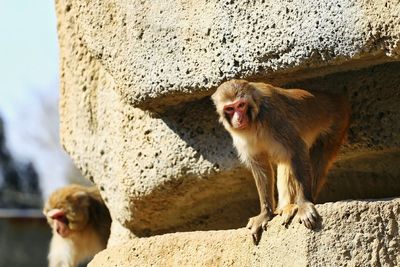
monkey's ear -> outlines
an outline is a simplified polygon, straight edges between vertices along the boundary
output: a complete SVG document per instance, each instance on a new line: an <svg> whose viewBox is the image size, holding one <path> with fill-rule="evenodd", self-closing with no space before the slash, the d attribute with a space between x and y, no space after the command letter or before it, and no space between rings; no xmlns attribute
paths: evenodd
<svg viewBox="0 0 400 267"><path fill-rule="evenodd" d="M84 191L79 191L72 194L72 197L73 199L81 204L86 205L84 204L89 205L89 199L90 197L88 193Z"/></svg>
<svg viewBox="0 0 400 267"><path fill-rule="evenodd" d="M217 91L213 93L210 97L214 105L216 106L217 100Z"/></svg>
<svg viewBox="0 0 400 267"><path fill-rule="evenodd" d="M79 192L75 192L73 195L74 197L79 198L86 197L88 195L87 192L83 191L77 191Z"/></svg>

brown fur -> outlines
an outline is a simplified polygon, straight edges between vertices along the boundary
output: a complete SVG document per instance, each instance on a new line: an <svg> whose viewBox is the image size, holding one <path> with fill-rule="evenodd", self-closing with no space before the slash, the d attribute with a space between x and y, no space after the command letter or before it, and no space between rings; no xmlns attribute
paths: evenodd
<svg viewBox="0 0 400 267"><path fill-rule="evenodd" d="M273 216L274 211L284 217L284 223L288 223L296 213L300 221L308 228L314 228L319 216L312 202L315 198L324 182L327 173L334 160L342 142L344 141L349 123L350 110L346 99L340 96L333 95L296 89L287 90L263 83L253 83L242 80L232 80L222 84L212 96L213 101L220 116L220 121L231 135L240 158L251 170L255 179L260 199L261 210L260 215L250 218L248 226L251 230L254 239L257 243L261 230ZM245 128L238 128L231 121L233 117L225 112L225 107L240 100L246 102L248 106L246 115L250 121ZM278 207L275 206L274 193L275 176L270 163L278 164L277 186L278 190Z"/></svg>
<svg viewBox="0 0 400 267"><path fill-rule="evenodd" d="M54 192L49 198L46 203L43 211L46 216L49 223L53 230L53 235L50 246L49 255L49 267L63 266L74 267L80 262L95 255L98 252L106 247L107 241L110 233L111 219L109 212L103 201L97 188L93 187L85 187L78 185L69 185ZM60 216L60 218L51 218L54 212L65 213L65 216Z"/></svg>

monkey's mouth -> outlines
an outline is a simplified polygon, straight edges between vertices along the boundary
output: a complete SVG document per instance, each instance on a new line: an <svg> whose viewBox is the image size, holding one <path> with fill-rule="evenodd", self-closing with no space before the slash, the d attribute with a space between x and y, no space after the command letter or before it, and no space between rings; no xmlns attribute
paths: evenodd
<svg viewBox="0 0 400 267"><path fill-rule="evenodd" d="M68 226L69 222L68 218L65 216L63 217L62 217L58 219L59 221L67 226Z"/></svg>
<svg viewBox="0 0 400 267"><path fill-rule="evenodd" d="M55 222L55 228L57 232L60 236L64 237L68 236L69 232L68 221L68 219L64 218L66 219L61 221L57 220Z"/></svg>
<svg viewBox="0 0 400 267"><path fill-rule="evenodd" d="M245 119L241 120L243 121L238 121L234 123L231 124L234 129L238 130L242 130L248 127L249 125L248 121Z"/></svg>
<svg viewBox="0 0 400 267"><path fill-rule="evenodd" d="M67 237L69 233L69 229L68 227L64 225L64 226L57 228L57 233L61 236L63 237Z"/></svg>
<svg viewBox="0 0 400 267"><path fill-rule="evenodd" d="M246 123L241 123L234 126L234 128L238 130L241 130L247 128L248 124Z"/></svg>

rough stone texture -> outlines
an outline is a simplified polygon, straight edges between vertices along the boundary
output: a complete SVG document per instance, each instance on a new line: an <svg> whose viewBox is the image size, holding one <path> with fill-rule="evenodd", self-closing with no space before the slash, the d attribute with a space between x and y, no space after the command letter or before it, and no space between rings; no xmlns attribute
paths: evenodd
<svg viewBox="0 0 400 267"><path fill-rule="evenodd" d="M249 173L238 162L229 136L217 122L217 116L208 97L221 82L234 77L265 81L286 87L297 87L347 94L353 111L348 141L331 173L329 181L318 202L357 198L400 196L400 108L400 62L400 37L400 6L397 0L361 0L285 1L281 2L261 1L132 1L117 0L97 1L57 0L56 4L61 58L61 138L64 146L84 175L98 185L114 220L108 249L96 257L91 266L186 266L207 265L257 266L398 265L398 249L399 200L384 202L344 202L317 206L324 219L322 230L311 232L295 222L287 230L280 225L279 218L274 219L259 246L253 246L246 230L237 230L168 234L147 238L135 238L179 231L236 229L245 225L248 217L257 213L258 205L254 183Z"/></svg>
<svg viewBox="0 0 400 267"><path fill-rule="evenodd" d="M78 6L71 2L58 3L59 26L62 61L62 95L61 108L63 144L83 172L100 186L113 214L124 226L143 234L148 230L156 231L170 228L216 210L232 203L246 201L252 206L255 198L254 189L250 175L239 166L228 136L218 124L214 109L207 98L187 105L172 107L160 116L128 105L126 95L119 90L123 87L119 79L110 68L117 60L110 59L107 64L86 46L95 45L95 40L83 42L92 35L85 29L92 24L80 22L85 5ZM349 137L351 145L357 148L356 153L399 147L399 112L395 107L399 99L399 64L394 63L361 71L334 75L296 84L300 86L348 93L353 104L353 122ZM398 194L399 190L397 181L391 188ZM121 41L106 44L125 44ZM265 64L273 64L266 57ZM142 53L149 53L144 46ZM133 79L131 74L124 79ZM373 174L372 183L377 180ZM118 76L126 72L118 71ZM380 167L375 173L382 172ZM147 89L141 91L144 96ZM393 172L388 176L395 177Z"/></svg>
<svg viewBox="0 0 400 267"><path fill-rule="evenodd" d="M399 43L400 39L400 6L397 0L362 0L285 1L278 3L267 1L218 1L156 1L129 1L125 0L91 1L67 0L62 3L62 13L70 13L79 29L76 33L79 40L113 77L124 100L146 109L153 109L196 98L210 94L211 90L227 78L238 77L267 78L275 83L283 84L290 81L345 69L370 65L398 58L400 53Z"/></svg>
<svg viewBox="0 0 400 267"><path fill-rule="evenodd" d="M171 109L162 115L155 115L126 104L115 90L112 78L88 52L80 61L80 68L85 69L84 75L78 75L82 70L68 67L75 59L69 52L64 59L64 69L62 109L62 138L64 146L87 177L91 177L100 187L114 217L124 225L140 235L146 235L149 229L154 232L163 231L211 213L233 203L248 203L232 213L251 215L257 208L256 194L251 176L238 163L229 137L217 122L217 117L209 100L205 99ZM325 88L330 91L348 92L353 110L353 120L349 135L349 144L344 149L343 164L340 160L331 174L331 178L321 201L361 197L379 197L400 195L399 171L396 162L399 157L400 113L396 106L399 101L400 63L391 63L364 70L336 74L299 83L298 87ZM226 224L238 227L245 224L244 216L231 215L234 219L227 219ZM377 169L370 167L367 173L362 169L375 163ZM361 161L358 157L371 158L371 161ZM360 188L356 195L350 190ZM375 195L368 195L372 190ZM193 120L194 113L197 120Z"/></svg>
<svg viewBox="0 0 400 267"><path fill-rule="evenodd" d="M400 262L400 239L399 235L400 213L400 199L384 201L357 201L330 203L317 206L324 219L321 228L312 232L296 222L291 224L287 229L280 224L279 217L274 218L270 223L258 246L254 246L247 229L167 234L148 238L137 238L123 245L111 246L106 250L96 255L89 266L113 266L117 267L132 266L398 266Z"/></svg>
<svg viewBox="0 0 400 267"><path fill-rule="evenodd" d="M239 165L229 136L218 123L216 113L208 97L219 83L231 77L245 77L252 79L269 81L289 87L294 86L347 94L352 104L353 120L349 135L349 141L330 175L331 179L320 201L354 198L383 197L400 195L399 170L396 165L400 156L400 111L397 107L400 99L400 62L373 65L399 59L400 19L400 5L395 1L320 1L316 3L300 1L290 1L272 4L268 1L158 1L156 5L150 1L57 1L58 27L61 57L61 136L64 147L84 174L98 185L116 223L111 237L114 245L127 229L139 236L165 232L237 228L244 225L247 218L257 212L257 194L250 174Z"/></svg>
<svg viewBox="0 0 400 267"><path fill-rule="evenodd" d="M321 193L318 202L322 203L328 201L333 201L346 199L381 198L391 196L400 196L400 169L398 165L400 161L400 152L398 151L383 151L367 153L361 153L358 155L345 156L342 160L336 163L334 167L330 172L328 181Z"/></svg>

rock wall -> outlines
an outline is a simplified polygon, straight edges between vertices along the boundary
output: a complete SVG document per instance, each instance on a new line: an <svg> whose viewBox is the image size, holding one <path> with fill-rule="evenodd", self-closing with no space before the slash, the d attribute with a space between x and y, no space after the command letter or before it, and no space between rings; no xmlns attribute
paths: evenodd
<svg viewBox="0 0 400 267"><path fill-rule="evenodd" d="M386 61L399 56L399 28L395 26L400 23L398 1L387 1L323 0L316 3L300 1L285 1L279 4L266 1L160 1L156 3L149 1L135 2L120 0L80 2L71 0L63 2L59 9L76 26L77 44L81 43L99 62L113 78L118 86L118 91L125 101L142 108L156 109L160 106L167 106L208 95L223 80L234 77L261 78L280 84L310 76L318 76L324 73L345 69L344 65L350 64L349 68L364 66Z"/></svg>
<svg viewBox="0 0 400 267"><path fill-rule="evenodd" d="M247 229L216 231L205 231L169 234L145 238L134 239L120 246L110 247L96 256L89 266L117 266L121 267L136 266L261 266L397 266L400 261L399 249L400 243L398 228L400 221L399 198L388 201L357 201L330 203L316 206L324 218L323 230L311 231L299 224L293 224L286 228L282 226L279 217L275 217L269 225L268 231L263 234L260 244L255 247L249 236Z"/></svg>
<svg viewBox="0 0 400 267"><path fill-rule="evenodd" d="M234 77L265 81L286 87L310 88L349 95L353 112L348 141L330 175L330 180L319 202L342 199L398 196L400 192L399 170L397 164L400 154L400 127L398 110L400 82L400 27L400 5L395 1L320 1L314 4L301 1L285 1L279 4L266 1L180 1L136 2L117 0L83 2L69 0L57 1L58 27L61 55L61 136L64 147L84 174L98 185L114 219L114 224L110 243L116 244L132 239L132 235L143 236L179 231L232 229L245 225L247 218L258 210L257 196L251 175L238 162L229 136L218 123L216 113L208 97L222 81Z"/></svg>

